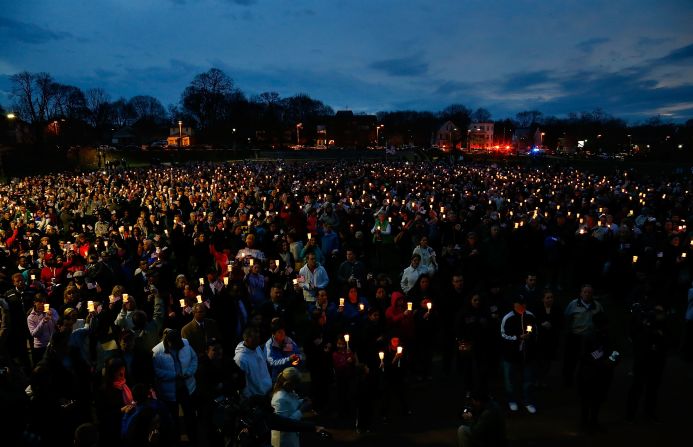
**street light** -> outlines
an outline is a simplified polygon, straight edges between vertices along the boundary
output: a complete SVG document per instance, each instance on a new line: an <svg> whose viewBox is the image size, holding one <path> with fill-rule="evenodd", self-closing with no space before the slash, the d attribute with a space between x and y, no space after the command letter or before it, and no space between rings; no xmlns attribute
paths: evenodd
<svg viewBox="0 0 693 447"><path fill-rule="evenodd" d="M453 127L450 131L450 136L449 134L450 139L450 143L451 151L454 151L455 147L454 140L454 132L458 131L456 127Z"/></svg>
<svg viewBox="0 0 693 447"><path fill-rule="evenodd" d="M541 132L541 146L543 146L543 141L545 134L545 132Z"/></svg>
<svg viewBox="0 0 693 447"><path fill-rule="evenodd" d="M300 146L300 130L303 126L302 123L298 123L296 126L297 136L297 145Z"/></svg>
<svg viewBox="0 0 693 447"><path fill-rule="evenodd" d="M182 120L180 120L178 121L179 127L179 132L178 147L180 148L182 145Z"/></svg>
<svg viewBox="0 0 693 447"><path fill-rule="evenodd" d="M16 118L16 115L13 113L9 113L6 115L7 119L8 119L12 120Z"/></svg>
<svg viewBox="0 0 693 447"><path fill-rule="evenodd" d="M381 125L376 126L376 146L379 145L379 133L380 129L384 127L385 126L381 124Z"/></svg>
<svg viewBox="0 0 693 447"><path fill-rule="evenodd" d="M471 143L470 139L471 129L469 129L468 128L467 133L468 150L470 153L471 149Z"/></svg>

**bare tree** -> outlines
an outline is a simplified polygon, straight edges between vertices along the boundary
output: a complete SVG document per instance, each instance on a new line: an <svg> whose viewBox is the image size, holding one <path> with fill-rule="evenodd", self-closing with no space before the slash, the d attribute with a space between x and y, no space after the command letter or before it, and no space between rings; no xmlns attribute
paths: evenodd
<svg viewBox="0 0 693 447"><path fill-rule="evenodd" d="M12 93L15 103L15 108L18 112L21 118L32 124L37 124L45 122L50 118L49 113L49 106L56 92L54 83L51 77L48 73L30 73L26 71L13 75L11 78L13 84L12 89Z"/></svg>
<svg viewBox="0 0 693 447"><path fill-rule="evenodd" d="M106 91L100 88L93 88L86 91L86 105L88 112L88 119L91 125L95 128L101 128L108 124L110 112L111 112L110 101L110 97Z"/></svg>

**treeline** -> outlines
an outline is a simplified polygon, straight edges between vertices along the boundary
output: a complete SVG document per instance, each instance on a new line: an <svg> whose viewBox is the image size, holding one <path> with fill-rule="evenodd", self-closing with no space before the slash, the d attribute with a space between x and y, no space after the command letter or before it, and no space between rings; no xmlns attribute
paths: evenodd
<svg viewBox="0 0 693 447"><path fill-rule="evenodd" d="M24 141L38 146L100 144L110 142L113 133L126 126L130 127L144 144L167 135L169 127L177 127L179 120L195 130L196 142L229 147L248 144L282 146L295 141L296 124L302 123L301 139L309 143L317 138L317 126L328 123L335 110L304 93L283 98L276 92L265 92L251 98L236 87L232 78L219 69L213 68L204 73L197 74L183 91L179 102L166 107L156 98L146 95L114 99L102 88L83 90L78 87L59 83L50 74L22 72L11 77L13 103L9 110L3 110L0 118L3 129L11 129L6 113L11 112L27 126ZM572 113L566 118L547 116L536 110L522 111L513 118L493 120L490 112L483 108L472 109L460 104L453 104L438 112L414 111L390 111L377 113L381 141L396 145L408 144L426 147L433 143L436 129L450 119L460 132L454 137L461 145L467 140L466 130L471 122L495 122L494 140L502 143L511 142L518 129L525 135L535 135L540 129L543 144L548 147L556 147L568 141L585 141L585 150L616 152L635 147L668 153L679 149L691 152L693 119L682 125L662 121L659 116L629 127L624 120L613 117L598 109L590 112ZM6 130L2 136L4 144L10 138Z"/></svg>

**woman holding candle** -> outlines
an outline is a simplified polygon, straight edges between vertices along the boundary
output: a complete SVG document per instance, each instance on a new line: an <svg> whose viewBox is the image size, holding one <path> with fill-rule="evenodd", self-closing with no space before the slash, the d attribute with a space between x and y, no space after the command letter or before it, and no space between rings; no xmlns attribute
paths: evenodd
<svg viewBox="0 0 693 447"><path fill-rule="evenodd" d="M385 349L382 361L383 366L384 384L384 394L382 402L382 413L383 420L388 420L390 408L394 407L400 409L400 414L405 415L411 414L408 403L408 387L406 382L407 360L407 351L405 347L400 344L400 338L395 336L390 338L387 348Z"/></svg>
<svg viewBox="0 0 693 447"><path fill-rule="evenodd" d="M332 354L332 364L335 374L335 378L337 393L337 401L339 416L341 418L349 418L353 417L353 403L352 396L355 383L357 358L355 353L349 347L350 334L342 334L336 338L336 349Z"/></svg>
<svg viewBox="0 0 693 447"><path fill-rule="evenodd" d="M46 295L39 293L34 298L34 306L27 318L27 323L30 335L33 337L32 352L33 363L36 364L42 359L51 338L56 329L56 324L59 317L57 311L49 306L46 301Z"/></svg>

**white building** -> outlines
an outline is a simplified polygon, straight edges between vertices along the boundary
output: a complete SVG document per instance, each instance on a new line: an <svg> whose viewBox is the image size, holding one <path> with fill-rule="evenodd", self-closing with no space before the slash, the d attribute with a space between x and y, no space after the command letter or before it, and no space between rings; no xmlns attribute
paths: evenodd
<svg viewBox="0 0 693 447"><path fill-rule="evenodd" d="M490 149L493 147L494 135L494 122L478 122L476 123L471 123L468 128L468 149Z"/></svg>

